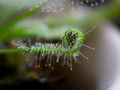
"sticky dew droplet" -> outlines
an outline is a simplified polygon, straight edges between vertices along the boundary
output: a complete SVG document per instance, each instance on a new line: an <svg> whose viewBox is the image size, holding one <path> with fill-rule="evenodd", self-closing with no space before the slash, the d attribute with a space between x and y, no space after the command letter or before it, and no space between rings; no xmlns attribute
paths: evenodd
<svg viewBox="0 0 120 90"><path fill-rule="evenodd" d="M49 65L45 64L46 67Z"/></svg>
<svg viewBox="0 0 120 90"><path fill-rule="evenodd" d="M34 9L30 8L30 12L31 11Z"/></svg>
<svg viewBox="0 0 120 90"><path fill-rule="evenodd" d="M38 68L40 68L40 65L38 65Z"/></svg>
<svg viewBox="0 0 120 90"><path fill-rule="evenodd" d="M95 5L92 3L91 6L92 7Z"/></svg>

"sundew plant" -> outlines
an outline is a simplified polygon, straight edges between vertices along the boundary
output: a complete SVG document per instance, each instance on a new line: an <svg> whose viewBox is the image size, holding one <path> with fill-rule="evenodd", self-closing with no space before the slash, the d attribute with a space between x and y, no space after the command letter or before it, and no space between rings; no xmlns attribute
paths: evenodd
<svg viewBox="0 0 120 90"><path fill-rule="evenodd" d="M61 68L63 64L67 66L71 69L69 70L74 70L72 63L75 62L78 64L80 63L79 56L81 56L86 60L90 59L85 54L80 51L81 48L84 47L93 51L94 53L95 48L84 43L87 37L87 35L94 31L99 23L107 19L109 20L113 20L120 16L120 9L119 11L120 5L120 1L118 0L113 1L103 0L0 0L0 70L4 70L0 76L0 84L1 86L12 85L16 83L16 81L24 81L44 79L39 75L42 73L38 74L32 69L36 67L39 72L43 67L48 68L53 71L55 67L56 62L57 63L61 64ZM82 15L81 12L86 7L92 10L91 11L90 13L85 15L86 14ZM10 74L9 72L10 69Z"/></svg>

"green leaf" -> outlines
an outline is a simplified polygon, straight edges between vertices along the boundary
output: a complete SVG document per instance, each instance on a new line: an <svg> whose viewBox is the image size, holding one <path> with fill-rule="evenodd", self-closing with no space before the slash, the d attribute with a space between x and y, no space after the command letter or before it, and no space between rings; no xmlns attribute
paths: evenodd
<svg viewBox="0 0 120 90"><path fill-rule="evenodd" d="M16 18L6 25L2 26L1 30L0 28L1 32L0 30L0 35L4 33L6 33L7 30L13 30L8 28L10 28L13 27L16 23L25 18L35 13L36 12L49 2L52 0L47 0L40 5L40 6L35 8L31 11L29 10L28 12L24 13Z"/></svg>

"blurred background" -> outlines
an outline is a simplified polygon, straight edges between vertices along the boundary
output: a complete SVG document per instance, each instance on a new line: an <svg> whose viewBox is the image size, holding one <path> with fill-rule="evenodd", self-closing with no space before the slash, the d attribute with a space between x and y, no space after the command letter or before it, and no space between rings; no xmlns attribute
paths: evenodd
<svg viewBox="0 0 120 90"><path fill-rule="evenodd" d="M10 89L8 88L16 89L21 88L19 89L25 88L37 90L38 89L61 90L120 90L120 85L119 87L120 81L120 0L0 0L0 89ZM95 30L85 36L84 44L88 45L95 48L94 51L84 47L81 47L80 50L85 56L89 58L89 60L84 59L81 55L77 57L80 63L75 63L73 59L73 71L66 65L63 66L61 62L55 63L54 68L46 67L45 65L47 57L43 58L40 63L34 58L34 54L29 57L30 61L28 62L25 61L29 53L19 53L9 52L10 49L17 49L14 44L11 43L14 41L21 41L25 44L28 43L32 46L35 42L50 43L56 43L61 44L60 36L69 28L74 28L79 30L83 33L90 31L95 26L96 26ZM60 62L63 60L64 56L60 58ZM53 62L56 58L53 54ZM36 67L39 63L41 67ZM2 50L6 50L6 52L2 52Z"/></svg>

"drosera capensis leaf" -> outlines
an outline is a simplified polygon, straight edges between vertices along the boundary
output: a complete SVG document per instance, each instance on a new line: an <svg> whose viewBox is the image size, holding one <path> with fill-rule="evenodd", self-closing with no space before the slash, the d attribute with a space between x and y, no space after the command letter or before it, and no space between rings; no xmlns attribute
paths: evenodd
<svg viewBox="0 0 120 90"><path fill-rule="evenodd" d="M51 68L52 64L51 66L52 61L52 57L54 54L57 58L56 62L59 62L60 58L60 57L64 56L64 64L65 62L71 69L72 71L72 60L73 58L75 62L78 62L77 57L79 54L83 56L86 59L88 59L85 55L80 52L79 49L82 47L80 46L84 46L90 49L94 50L94 48L92 48L89 46L83 44L84 38L84 36L88 34L89 33L94 30L95 26L93 29L88 32L84 34L78 30L76 29L71 28L66 31L61 37L62 41L62 44L45 43L37 42L35 44L31 45L28 43L24 43L21 41L17 41L17 43L14 39L13 41L13 45L14 45L19 49L7 50L0 50L0 53L6 53L23 52L27 52L28 54L26 61L31 61L31 58L29 57L34 57L34 55L38 58L37 60L41 61L41 58L45 57L46 56L47 56L46 65L46 66L50 66ZM66 62L66 60L69 60L69 63L68 61ZM40 55L38 56L35 55Z"/></svg>

